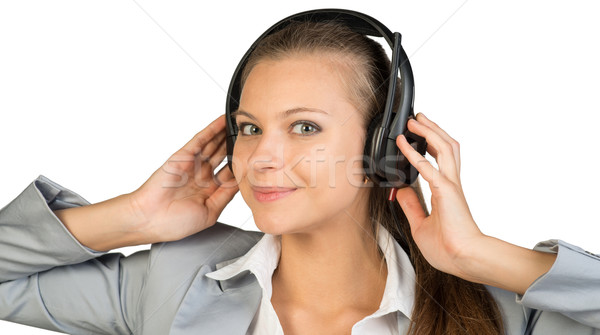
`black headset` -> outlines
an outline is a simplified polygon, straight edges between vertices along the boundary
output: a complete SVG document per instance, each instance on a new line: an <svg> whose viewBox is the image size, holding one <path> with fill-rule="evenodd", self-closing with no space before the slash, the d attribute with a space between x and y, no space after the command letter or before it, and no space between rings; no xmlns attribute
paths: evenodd
<svg viewBox="0 0 600 335"><path fill-rule="evenodd" d="M366 174L377 186L400 188L413 183L418 176L418 172L409 162L399 150L395 142L398 135L404 134L411 145L421 154L425 154L427 144L424 138L412 133L407 130L407 122L409 118L414 118L413 106L414 96L414 82L412 70L408 58L401 45L401 35L397 32L393 33L377 20L367 15L353 11L341 9L321 9L308 11L292 15L278 22L265 31L252 45L242 58L234 72L228 91L226 104L227 158L229 168L233 172L232 161L233 149L238 133L237 125L231 114L238 109L241 92L241 73L247 62L250 55L260 42L265 37L282 29L293 21L312 22L332 21L341 23L349 27L353 31L363 35L378 37L383 37L392 49L391 69L385 110L371 121L367 132L364 165ZM398 78L398 70L400 70L400 81L401 95L398 111L393 111L394 100Z"/></svg>

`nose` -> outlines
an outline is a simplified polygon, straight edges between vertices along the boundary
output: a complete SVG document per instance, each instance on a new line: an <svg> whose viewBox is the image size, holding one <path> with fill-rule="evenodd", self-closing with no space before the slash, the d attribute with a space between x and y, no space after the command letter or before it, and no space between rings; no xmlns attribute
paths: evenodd
<svg viewBox="0 0 600 335"><path fill-rule="evenodd" d="M261 172L276 171L282 169L284 165L284 144L281 135L275 133L267 134L264 132L261 136L250 157L248 163L250 169L256 172Z"/></svg>

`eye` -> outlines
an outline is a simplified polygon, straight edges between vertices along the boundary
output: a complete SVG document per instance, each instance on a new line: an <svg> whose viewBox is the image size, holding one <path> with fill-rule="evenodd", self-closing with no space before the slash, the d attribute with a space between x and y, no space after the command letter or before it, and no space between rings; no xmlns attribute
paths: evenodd
<svg viewBox="0 0 600 335"><path fill-rule="evenodd" d="M305 121L299 121L293 125L292 131L300 134L304 136L312 135L317 132L321 129L315 124L311 122Z"/></svg>
<svg viewBox="0 0 600 335"><path fill-rule="evenodd" d="M262 130L255 125L254 124L246 123L240 123L238 126L239 132L244 136L258 135L262 134Z"/></svg>

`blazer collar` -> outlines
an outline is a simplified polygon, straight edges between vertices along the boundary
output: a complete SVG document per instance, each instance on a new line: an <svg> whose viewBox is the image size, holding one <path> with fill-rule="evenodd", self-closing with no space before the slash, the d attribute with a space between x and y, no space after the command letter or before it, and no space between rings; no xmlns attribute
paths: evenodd
<svg viewBox="0 0 600 335"><path fill-rule="evenodd" d="M248 266L253 260L262 259L263 254L251 256L256 250L263 250L257 247L260 241L264 241L264 237L246 253L242 256L220 262L215 264L216 271L212 271L212 267L208 265L201 266L184 297L172 324L170 334L231 334L245 334L257 311L262 297L262 290L255 274L251 272Z"/></svg>
<svg viewBox="0 0 600 335"><path fill-rule="evenodd" d="M245 334L257 311L262 297L262 291L254 275L248 271L244 271L226 280L216 281L205 276L211 271L210 265L201 267L188 290L179 308L171 327L170 334L178 335L197 334ZM221 267L226 263L236 261L235 259L220 263Z"/></svg>

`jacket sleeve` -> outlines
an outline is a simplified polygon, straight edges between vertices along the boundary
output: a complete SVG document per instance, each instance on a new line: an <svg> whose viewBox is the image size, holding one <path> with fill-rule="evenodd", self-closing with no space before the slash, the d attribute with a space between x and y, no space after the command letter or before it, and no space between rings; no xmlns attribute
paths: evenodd
<svg viewBox="0 0 600 335"><path fill-rule="evenodd" d="M39 176L16 198L0 211L0 319L72 334L130 334L136 330L131 328L135 321L135 311L147 266L148 251L142 251L127 257L117 253L98 252L81 245L51 211L60 209L88 205L87 201L75 193L64 188L43 176Z"/></svg>
<svg viewBox="0 0 600 335"><path fill-rule="evenodd" d="M600 328L600 256L593 254L573 245L560 240L551 240L538 243L534 249L539 251L557 253L557 258L551 269L532 284L522 296L517 295L517 302L528 308L544 311L558 312L582 324L595 328Z"/></svg>

